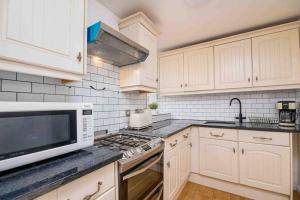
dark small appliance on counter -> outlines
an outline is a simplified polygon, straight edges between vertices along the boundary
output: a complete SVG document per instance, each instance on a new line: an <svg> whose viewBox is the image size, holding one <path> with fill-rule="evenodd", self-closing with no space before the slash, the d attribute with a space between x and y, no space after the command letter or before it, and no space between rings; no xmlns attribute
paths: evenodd
<svg viewBox="0 0 300 200"><path fill-rule="evenodd" d="M276 107L279 111L279 126L288 127L294 127L296 124L297 115L296 108L297 110L296 102L294 101L279 101L278 103L277 101Z"/></svg>

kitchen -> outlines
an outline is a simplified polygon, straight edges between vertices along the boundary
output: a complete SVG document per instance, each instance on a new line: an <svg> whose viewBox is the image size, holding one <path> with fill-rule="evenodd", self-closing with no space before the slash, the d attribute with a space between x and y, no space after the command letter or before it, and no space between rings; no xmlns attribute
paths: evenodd
<svg viewBox="0 0 300 200"><path fill-rule="evenodd" d="M232 0L224 2L213 0L143 1L125 0L0 0L0 195L0 199L75 200L119 200L228 199L287 200L300 199L299 148L300 121L298 117L300 97L300 2L296 0L279 1L273 0L240 2Z"/></svg>

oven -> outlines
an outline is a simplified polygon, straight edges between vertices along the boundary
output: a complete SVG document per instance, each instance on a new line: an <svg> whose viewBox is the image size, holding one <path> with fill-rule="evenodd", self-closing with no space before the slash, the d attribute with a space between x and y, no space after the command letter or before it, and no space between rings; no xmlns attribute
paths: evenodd
<svg viewBox="0 0 300 200"><path fill-rule="evenodd" d="M120 174L120 181L119 200L163 200L163 151L159 151L139 164L124 172Z"/></svg>

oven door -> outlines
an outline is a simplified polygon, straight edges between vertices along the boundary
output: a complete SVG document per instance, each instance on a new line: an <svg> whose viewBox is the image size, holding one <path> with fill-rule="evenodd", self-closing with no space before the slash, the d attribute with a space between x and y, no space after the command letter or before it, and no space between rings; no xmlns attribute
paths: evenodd
<svg viewBox="0 0 300 200"><path fill-rule="evenodd" d="M132 169L120 175L120 190L119 194L120 200L162 200L163 196L163 152L160 152Z"/></svg>

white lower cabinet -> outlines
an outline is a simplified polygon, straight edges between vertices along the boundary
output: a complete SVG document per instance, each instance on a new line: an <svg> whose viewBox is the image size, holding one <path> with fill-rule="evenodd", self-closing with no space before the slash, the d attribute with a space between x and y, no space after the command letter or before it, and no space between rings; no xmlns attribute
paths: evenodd
<svg viewBox="0 0 300 200"><path fill-rule="evenodd" d="M116 166L115 168L115 163L113 163L82 177L71 182L61 187L42 196L37 198L36 200L94 200L117 200L116 181L116 177L118 176Z"/></svg>
<svg viewBox="0 0 300 200"><path fill-rule="evenodd" d="M164 161L164 200L173 200L177 198L180 192L184 185L188 180L191 169L191 153L190 130L189 128L166 140L165 141L165 145L173 146L170 148L165 148Z"/></svg>
<svg viewBox="0 0 300 200"><path fill-rule="evenodd" d="M238 146L237 142L211 139L200 138L200 174L207 176L232 182L238 183L239 174L238 167Z"/></svg>
<svg viewBox="0 0 300 200"><path fill-rule="evenodd" d="M191 144L188 142L184 142L186 143L183 143L182 147L179 152L179 161L180 179L180 183L182 184L188 179L191 168L191 164L190 166L191 160L190 162L191 156Z"/></svg>
<svg viewBox="0 0 300 200"><path fill-rule="evenodd" d="M191 130L191 145L192 143L191 152L191 172L194 173L199 174L199 163L200 159L199 152L199 144L200 140L199 135L199 128L197 127L192 127Z"/></svg>
<svg viewBox="0 0 300 200"><path fill-rule="evenodd" d="M290 179L291 174L290 159L290 148L288 147L259 144L248 143L240 142L240 183L246 185L289 195L290 193L291 182Z"/></svg>
<svg viewBox="0 0 300 200"><path fill-rule="evenodd" d="M171 199L169 200L174 199L179 188L179 158L178 151L177 149L173 149L166 155L165 156L164 183L164 199L166 200Z"/></svg>
<svg viewBox="0 0 300 200"><path fill-rule="evenodd" d="M111 189L95 200L115 200L116 198L116 191L115 187Z"/></svg>

